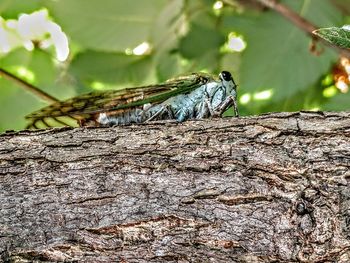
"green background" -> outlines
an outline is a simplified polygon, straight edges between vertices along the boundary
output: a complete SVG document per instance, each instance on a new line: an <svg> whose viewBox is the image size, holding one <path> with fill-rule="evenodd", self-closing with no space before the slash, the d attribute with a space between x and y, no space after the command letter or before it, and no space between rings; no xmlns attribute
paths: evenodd
<svg viewBox="0 0 350 263"><path fill-rule="evenodd" d="M99 88L111 89L156 83L178 75L201 71L217 74L223 70L231 71L238 85L239 100L243 95L246 101L240 100L239 109L243 116L275 111L320 110L349 110L350 92L342 94L334 87L330 75L339 55L329 48L317 43L317 48L323 51L317 56L309 50L311 41L310 37L274 11L252 5L240 5L238 1L231 1L234 5L225 5L221 10L213 10L213 0L151 0L144 1L114 0L36 0L1 0L0 5L0 15L4 20L15 19L22 13L30 13L44 8L48 10L51 19L60 26L69 39L70 51L69 59L61 64L56 60L54 49L44 50L37 47L33 51L17 48L6 54L0 54L0 67L16 74L19 66L31 72L31 77L22 76L29 82L61 100ZM48 104L11 82L0 77L0 131L11 129L23 129L26 124L24 116ZM341 26L349 21L350 0L284 0L280 1L319 27ZM231 52L224 48L231 31L242 36L247 45L243 52ZM125 50L134 48L146 40L152 46L151 50L148 54L140 56L126 54ZM260 92L268 90L272 95L265 98L259 97ZM324 92L326 89L334 91L329 94Z"/></svg>

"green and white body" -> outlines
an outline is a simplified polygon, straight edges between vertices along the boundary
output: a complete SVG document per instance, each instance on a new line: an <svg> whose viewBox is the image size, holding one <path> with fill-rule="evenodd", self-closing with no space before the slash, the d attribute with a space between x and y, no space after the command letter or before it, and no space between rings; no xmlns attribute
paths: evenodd
<svg viewBox="0 0 350 263"><path fill-rule="evenodd" d="M181 122L191 119L201 119L213 116L219 116L231 106L234 107L235 115L238 117L236 85L230 73L226 71L219 73L219 79L214 79L211 75L200 73L195 73L191 75L168 80L167 82L160 84L114 91L95 92L76 97L65 101L56 103L31 114L27 118L31 120L30 127L38 127L39 122L47 126L52 126L52 120L58 123L65 124L63 117L69 117L77 120L81 126L106 126L121 125L135 123L141 123L149 121L174 119Z"/></svg>

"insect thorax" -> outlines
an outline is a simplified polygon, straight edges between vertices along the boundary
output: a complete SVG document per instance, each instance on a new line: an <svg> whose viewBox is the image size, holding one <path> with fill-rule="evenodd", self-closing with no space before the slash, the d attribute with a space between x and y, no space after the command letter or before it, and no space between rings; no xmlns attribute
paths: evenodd
<svg viewBox="0 0 350 263"><path fill-rule="evenodd" d="M96 116L96 120L100 125L104 126L121 125L135 123L141 123L153 120L163 120L174 119L180 122L190 119L200 119L210 117L210 112L208 109L208 103L215 107L221 104L231 92L219 82L214 81L205 84L187 94L181 94L170 98L161 103L152 105L146 104L141 107L123 111L118 113L106 112L101 113Z"/></svg>

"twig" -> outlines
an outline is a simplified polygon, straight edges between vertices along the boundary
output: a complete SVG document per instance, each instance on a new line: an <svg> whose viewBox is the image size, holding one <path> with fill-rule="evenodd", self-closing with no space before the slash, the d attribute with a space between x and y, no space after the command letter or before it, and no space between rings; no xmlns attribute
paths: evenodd
<svg viewBox="0 0 350 263"><path fill-rule="evenodd" d="M16 82L18 84L26 90L33 94L34 94L46 101L50 103L56 102L60 101L59 100L36 87L29 83L21 79L9 72L5 70L0 68L0 75L9 80L12 81Z"/></svg>
<svg viewBox="0 0 350 263"><path fill-rule="evenodd" d="M297 26L304 31L310 34L312 34L313 31L317 29L317 27L307 20L291 9L275 0L254 0L266 6L267 7L272 9L279 13Z"/></svg>
<svg viewBox="0 0 350 263"><path fill-rule="evenodd" d="M346 49L341 48L332 44L320 37L313 34L313 31L317 29L318 27L314 25L309 21L302 17L297 13L285 5L282 4L275 0L254 0L266 6L267 7L272 9L279 13L298 27L302 30L309 34L313 39L316 39L326 45L334 49L343 56L350 58L350 51Z"/></svg>
<svg viewBox="0 0 350 263"><path fill-rule="evenodd" d="M332 44L325 40L313 34L313 31L319 28L306 19L300 16L299 14L288 7L286 5L282 4L275 0L252 0L274 10L294 24L299 28L308 34L312 39L317 40L330 47L334 49L342 56L350 58L350 50L341 48ZM233 5L232 0L224 0L224 2L229 5Z"/></svg>

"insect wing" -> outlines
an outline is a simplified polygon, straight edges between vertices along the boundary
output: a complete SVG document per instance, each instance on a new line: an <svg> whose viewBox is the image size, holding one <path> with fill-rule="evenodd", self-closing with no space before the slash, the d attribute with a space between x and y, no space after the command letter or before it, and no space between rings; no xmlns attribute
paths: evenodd
<svg viewBox="0 0 350 263"><path fill-rule="evenodd" d="M66 126L75 126L65 120L62 120L62 116L79 122L85 120L90 119L92 115L99 113L119 110L124 111L131 110L149 103L154 104L161 103L170 97L189 92L204 84L212 79L209 75L200 73L201 74L194 74L169 80L161 84L139 87L123 89L114 91L94 92L75 97L62 102L55 103L29 115L25 118L30 119L29 127L39 128L37 123L41 122L44 127L58 126L55 124L50 124L54 121L59 124Z"/></svg>

